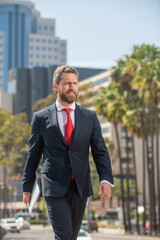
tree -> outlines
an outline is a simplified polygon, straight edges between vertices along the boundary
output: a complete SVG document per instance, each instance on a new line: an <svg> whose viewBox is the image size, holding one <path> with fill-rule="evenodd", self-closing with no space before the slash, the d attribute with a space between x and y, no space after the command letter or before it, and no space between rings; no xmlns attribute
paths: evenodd
<svg viewBox="0 0 160 240"><path fill-rule="evenodd" d="M30 127L28 123L26 123L27 117L26 119L26 114L22 113L15 116L8 112L4 110L0 109L0 122L1 126L0 131L0 164L3 168L3 179L4 189L3 193L4 203L4 210L3 214L5 218L7 213L6 210L6 205L7 197L6 199L7 193L7 184L6 180L7 172L8 167L13 167L15 162L14 161L14 155L19 153L20 151L24 146L28 140L29 137Z"/></svg>
<svg viewBox="0 0 160 240"><path fill-rule="evenodd" d="M119 163L120 172L121 186L121 196L122 200L123 216L125 231L127 231L126 219L124 201L125 203L124 195L123 176L122 165L121 150L119 137L118 128L118 124L122 121L122 117L125 113L124 97L122 92L119 86L113 85L109 85L109 87L105 88L101 88L101 91L99 96L95 102L95 106L97 111L103 118L108 120L113 123L114 128L115 130L117 146L118 151Z"/></svg>

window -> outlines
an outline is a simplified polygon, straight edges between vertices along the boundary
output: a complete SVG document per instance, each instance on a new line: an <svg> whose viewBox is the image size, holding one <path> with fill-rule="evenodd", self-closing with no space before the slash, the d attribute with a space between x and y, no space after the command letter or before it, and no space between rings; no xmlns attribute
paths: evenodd
<svg viewBox="0 0 160 240"><path fill-rule="evenodd" d="M2 69L0 66L0 71L1 73Z"/></svg>
<svg viewBox="0 0 160 240"><path fill-rule="evenodd" d="M64 43L62 43L61 46L64 47L67 45Z"/></svg>
<svg viewBox="0 0 160 240"><path fill-rule="evenodd" d="M2 59L0 59L0 63L2 63Z"/></svg>
<svg viewBox="0 0 160 240"><path fill-rule="evenodd" d="M47 40L43 39L42 42L45 43L46 41Z"/></svg>
<svg viewBox="0 0 160 240"><path fill-rule="evenodd" d="M41 56L38 54L36 54L36 58L39 58Z"/></svg>
<svg viewBox="0 0 160 240"><path fill-rule="evenodd" d="M54 51L57 52L58 50L58 48L54 48Z"/></svg>
<svg viewBox="0 0 160 240"><path fill-rule="evenodd" d="M33 50L35 48L32 46L30 46L30 50Z"/></svg>
<svg viewBox="0 0 160 240"><path fill-rule="evenodd" d="M2 79L2 76L0 76L0 79Z"/></svg>
<svg viewBox="0 0 160 240"><path fill-rule="evenodd" d="M33 66L33 62L30 62L30 65Z"/></svg>
<svg viewBox="0 0 160 240"><path fill-rule="evenodd" d="M58 41L56 40L53 41L55 42L53 43L58 44Z"/></svg>
<svg viewBox="0 0 160 240"><path fill-rule="evenodd" d="M0 47L4 46L2 45L4 44L0 44Z"/></svg>
<svg viewBox="0 0 160 240"><path fill-rule="evenodd" d="M46 25L45 24L44 29L47 31L48 30L48 26Z"/></svg>
<svg viewBox="0 0 160 240"><path fill-rule="evenodd" d="M3 36L0 35L0 39L3 39Z"/></svg>
<svg viewBox="0 0 160 240"><path fill-rule="evenodd" d="M40 26L39 24L38 29L41 30L42 28L41 24Z"/></svg>
<svg viewBox="0 0 160 240"><path fill-rule="evenodd" d="M37 45L36 50L39 50L41 48L38 46Z"/></svg>
<svg viewBox="0 0 160 240"><path fill-rule="evenodd" d="M34 42L34 38L30 38L30 42Z"/></svg>
<svg viewBox="0 0 160 240"><path fill-rule="evenodd" d="M48 59L51 59L53 57L50 55L49 54Z"/></svg>
<svg viewBox="0 0 160 240"><path fill-rule="evenodd" d="M39 62L36 62L36 66L39 66Z"/></svg>
<svg viewBox="0 0 160 240"><path fill-rule="evenodd" d="M48 43L52 43L52 40L50 39L49 38Z"/></svg>
<svg viewBox="0 0 160 240"><path fill-rule="evenodd" d="M108 133L109 131L109 127L104 127L106 128L102 128L102 133Z"/></svg>
<svg viewBox="0 0 160 240"><path fill-rule="evenodd" d="M47 49L44 47L42 47L42 50L45 51Z"/></svg>
<svg viewBox="0 0 160 240"><path fill-rule="evenodd" d="M49 46L48 51L52 51L52 48L50 47Z"/></svg>
<svg viewBox="0 0 160 240"><path fill-rule="evenodd" d="M44 55L42 55L43 60L46 56Z"/></svg>
<svg viewBox="0 0 160 240"><path fill-rule="evenodd" d="M54 27L52 26L50 26L50 30L53 31L54 29Z"/></svg>
<svg viewBox="0 0 160 240"><path fill-rule="evenodd" d="M67 53L64 51L62 51L62 55L65 55Z"/></svg>
<svg viewBox="0 0 160 240"><path fill-rule="evenodd" d="M40 38L39 40L37 37L36 42L40 42Z"/></svg>
<svg viewBox="0 0 160 240"><path fill-rule="evenodd" d="M54 59L57 60L58 58L58 56L54 56Z"/></svg>
<svg viewBox="0 0 160 240"><path fill-rule="evenodd" d="M44 63L42 63L42 66L45 67L47 65Z"/></svg>
<svg viewBox="0 0 160 240"><path fill-rule="evenodd" d="M30 58L33 58L34 55L32 54L30 54Z"/></svg>
<svg viewBox="0 0 160 240"><path fill-rule="evenodd" d="M61 62L64 63L65 63L65 59L62 59Z"/></svg>

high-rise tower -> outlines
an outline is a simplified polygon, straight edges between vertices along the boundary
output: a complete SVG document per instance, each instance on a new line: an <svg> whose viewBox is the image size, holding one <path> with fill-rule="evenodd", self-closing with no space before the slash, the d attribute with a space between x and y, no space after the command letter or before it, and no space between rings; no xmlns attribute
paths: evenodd
<svg viewBox="0 0 160 240"><path fill-rule="evenodd" d="M59 38L55 36L55 19L44 19L40 17L40 13L36 11L33 3L27 1L13 0L1 0L0 3L0 91L7 92L8 73L9 69L18 68L24 68L36 66L45 66L65 64L66 62L66 41Z"/></svg>

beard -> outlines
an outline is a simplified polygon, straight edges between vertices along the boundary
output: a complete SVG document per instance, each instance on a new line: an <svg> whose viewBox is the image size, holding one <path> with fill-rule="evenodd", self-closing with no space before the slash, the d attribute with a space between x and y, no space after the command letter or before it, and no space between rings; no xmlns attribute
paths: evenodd
<svg viewBox="0 0 160 240"><path fill-rule="evenodd" d="M67 93L59 93L59 98L60 96L61 100L70 104L74 102L76 99L78 95L78 91L77 93L72 90L70 91L65 92ZM69 93L71 92L75 95L71 95L70 97Z"/></svg>

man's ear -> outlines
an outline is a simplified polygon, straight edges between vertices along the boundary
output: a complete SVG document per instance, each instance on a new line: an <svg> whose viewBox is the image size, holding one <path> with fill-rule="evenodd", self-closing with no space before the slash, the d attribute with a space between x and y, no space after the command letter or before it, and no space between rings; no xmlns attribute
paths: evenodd
<svg viewBox="0 0 160 240"><path fill-rule="evenodd" d="M57 85L54 81L53 83L53 87L56 92L58 92L57 89Z"/></svg>

